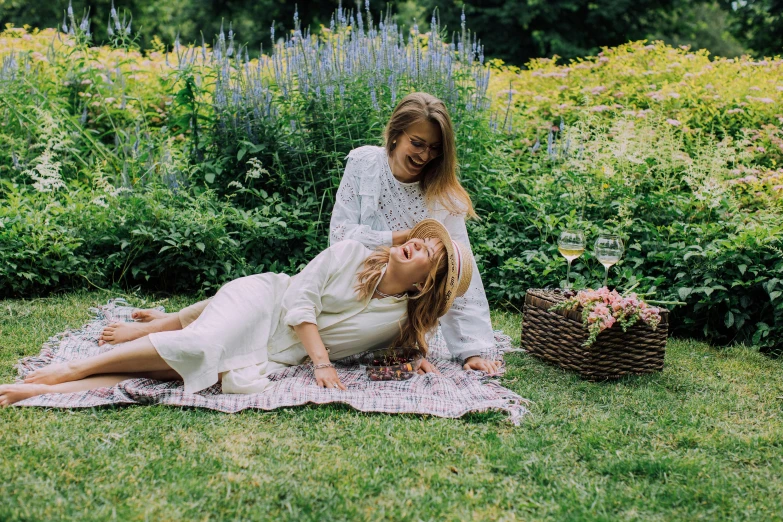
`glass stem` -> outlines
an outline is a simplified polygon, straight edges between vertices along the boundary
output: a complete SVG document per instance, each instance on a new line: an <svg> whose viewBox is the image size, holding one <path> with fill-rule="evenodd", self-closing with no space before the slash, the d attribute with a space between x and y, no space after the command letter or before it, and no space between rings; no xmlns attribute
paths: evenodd
<svg viewBox="0 0 783 522"><path fill-rule="evenodd" d="M569 284L570 278L570 269L572 261L570 260L568 260L567 276L566 281L565 288L566 290L570 290L570 282Z"/></svg>
<svg viewBox="0 0 783 522"><path fill-rule="evenodd" d="M605 266L605 275L604 279L603 286L609 288L607 287L608 275L609 267L607 266Z"/></svg>

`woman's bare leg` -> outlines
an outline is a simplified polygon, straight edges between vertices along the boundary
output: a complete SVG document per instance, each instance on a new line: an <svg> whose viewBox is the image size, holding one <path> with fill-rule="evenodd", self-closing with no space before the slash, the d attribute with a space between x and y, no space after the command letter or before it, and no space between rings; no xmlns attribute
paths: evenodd
<svg viewBox="0 0 783 522"><path fill-rule="evenodd" d="M125 380L141 378L148 378L167 381L182 379L174 370L161 371L130 374L117 374L97 375L83 379L51 385L40 384L17 383L5 385L0 385L0 407L7 406L28 398L40 395L54 393L71 393L106 387L112 387Z"/></svg>
<svg viewBox="0 0 783 522"><path fill-rule="evenodd" d="M159 371L155 371L145 372L133 374L131 378L145 378L163 381L183 380L182 378L176 371L172 370L161 370Z"/></svg>
<svg viewBox="0 0 783 522"><path fill-rule="evenodd" d="M123 344L112 350L88 358L48 365L32 372L24 379L24 383L35 384L47 384L51 385L83 379L92 375L117 373L152 372L172 369L159 354L147 336L139 339Z"/></svg>
<svg viewBox="0 0 783 522"><path fill-rule="evenodd" d="M112 387L124 380L134 378L133 376L127 375L113 374L115 375L100 375L80 380L52 385L42 384L17 383L5 385L0 385L0 407L8 406L25 399L36 396L52 393L70 393L105 387Z"/></svg>
<svg viewBox="0 0 783 522"><path fill-rule="evenodd" d="M98 342L99 345L107 344L120 344L134 340L156 332L179 330L183 328L177 313L170 313L146 322L123 322L113 323L105 327L102 332Z"/></svg>

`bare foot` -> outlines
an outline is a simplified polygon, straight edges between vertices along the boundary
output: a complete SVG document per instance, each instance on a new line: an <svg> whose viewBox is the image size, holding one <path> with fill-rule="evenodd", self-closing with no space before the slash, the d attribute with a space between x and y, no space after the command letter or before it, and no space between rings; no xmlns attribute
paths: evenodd
<svg viewBox="0 0 783 522"><path fill-rule="evenodd" d="M102 332L98 342L99 346L106 344L119 344L134 340L143 337L152 333L182 329L182 325L177 313L169 313L148 322L128 322L114 323L105 327Z"/></svg>
<svg viewBox="0 0 783 522"><path fill-rule="evenodd" d="M15 403L28 398L48 393L49 386L41 384L30 384L14 383L16 384L0 385L0 407L7 407Z"/></svg>
<svg viewBox="0 0 783 522"><path fill-rule="evenodd" d="M154 309L136 309L132 314L133 319L139 322L149 322L153 320L167 317L167 316L171 314Z"/></svg>
<svg viewBox="0 0 783 522"><path fill-rule="evenodd" d="M24 383L29 384L37 384L52 385L77 380L81 377L77 374L76 370L71 362L51 364L38 369L28 374L24 379Z"/></svg>
<svg viewBox="0 0 783 522"><path fill-rule="evenodd" d="M113 323L105 327L102 332L98 342L99 347L107 343L112 344L119 344L140 338L158 330L151 328L151 323L142 322L136 323L123 322L121 323Z"/></svg>

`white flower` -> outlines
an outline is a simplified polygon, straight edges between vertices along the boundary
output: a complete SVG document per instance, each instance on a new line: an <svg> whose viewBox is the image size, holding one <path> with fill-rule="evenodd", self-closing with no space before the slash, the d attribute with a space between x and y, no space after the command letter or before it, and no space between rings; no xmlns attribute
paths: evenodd
<svg viewBox="0 0 783 522"><path fill-rule="evenodd" d="M262 174L269 175L269 173L263 166L260 161L256 158L250 158L247 163L248 167L246 174L246 179L256 179L260 178Z"/></svg>

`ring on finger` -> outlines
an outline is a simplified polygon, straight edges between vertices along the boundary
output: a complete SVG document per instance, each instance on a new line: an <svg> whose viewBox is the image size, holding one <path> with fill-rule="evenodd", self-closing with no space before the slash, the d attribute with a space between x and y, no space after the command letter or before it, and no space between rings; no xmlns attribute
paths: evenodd
<svg viewBox="0 0 783 522"><path fill-rule="evenodd" d="M332 386L334 388L339 388L339 384L335 383L333 383Z"/></svg>

